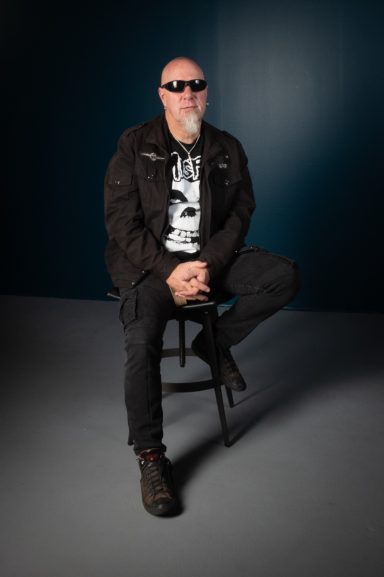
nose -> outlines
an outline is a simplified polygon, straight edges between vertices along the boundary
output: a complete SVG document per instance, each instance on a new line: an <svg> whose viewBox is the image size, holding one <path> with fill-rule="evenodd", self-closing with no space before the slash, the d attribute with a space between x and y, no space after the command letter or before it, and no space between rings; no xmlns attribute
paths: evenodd
<svg viewBox="0 0 384 577"><path fill-rule="evenodd" d="M183 97L191 97L193 93L190 86L188 85L186 85L183 92Z"/></svg>

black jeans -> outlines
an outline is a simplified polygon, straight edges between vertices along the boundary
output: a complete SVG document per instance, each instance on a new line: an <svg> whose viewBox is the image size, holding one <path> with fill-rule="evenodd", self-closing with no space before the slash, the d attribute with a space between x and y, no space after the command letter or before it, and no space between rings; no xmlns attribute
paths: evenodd
<svg viewBox="0 0 384 577"><path fill-rule="evenodd" d="M162 442L163 430L162 397L160 367L164 331L167 323L175 311L175 305L168 284L151 274L133 289L120 288L121 301L120 318L124 328L126 357L125 376L125 400L127 411L129 429L134 440L134 449L136 453L149 448L165 448ZM217 293L238 297L234 305L217 319L215 328L217 344L226 349L240 342L261 322L279 310L294 298L299 288L298 271L294 261L252 246L241 250L223 273L212 284L212 297Z"/></svg>

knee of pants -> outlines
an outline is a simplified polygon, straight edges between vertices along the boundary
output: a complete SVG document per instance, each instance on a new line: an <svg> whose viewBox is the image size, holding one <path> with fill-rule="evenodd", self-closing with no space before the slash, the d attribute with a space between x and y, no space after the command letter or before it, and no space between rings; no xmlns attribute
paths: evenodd
<svg viewBox="0 0 384 577"><path fill-rule="evenodd" d="M287 263L283 265L279 263L278 269L274 271L270 270L270 279L263 284L264 293L276 297L280 297L288 302L294 298L299 290L300 284L299 274L297 265L294 263Z"/></svg>
<svg viewBox="0 0 384 577"><path fill-rule="evenodd" d="M300 287L300 277L298 268L296 264L287 264L284 274L281 279L281 294L285 296L287 303L294 299L299 291Z"/></svg>

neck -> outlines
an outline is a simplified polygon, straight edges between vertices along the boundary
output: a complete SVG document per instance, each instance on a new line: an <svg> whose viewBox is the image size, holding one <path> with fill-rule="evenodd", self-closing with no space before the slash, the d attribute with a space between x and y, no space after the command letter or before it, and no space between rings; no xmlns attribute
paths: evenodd
<svg viewBox="0 0 384 577"><path fill-rule="evenodd" d="M178 135L171 131L170 131L172 136L179 142L183 143L184 144L191 144L195 142L198 138L200 134L200 132L199 132L192 136L188 134Z"/></svg>
<svg viewBox="0 0 384 577"><path fill-rule="evenodd" d="M172 122L172 119L169 119L166 113L166 118L169 130L174 138L177 140L187 144L192 144L196 139L199 136L201 127L201 121L199 124L198 130L193 133L187 132L183 126L179 123Z"/></svg>
<svg viewBox="0 0 384 577"><path fill-rule="evenodd" d="M182 130L176 131L177 130L170 129L170 131L173 137L177 140L182 142L186 144L191 144L196 140L200 133L200 130L192 135Z"/></svg>

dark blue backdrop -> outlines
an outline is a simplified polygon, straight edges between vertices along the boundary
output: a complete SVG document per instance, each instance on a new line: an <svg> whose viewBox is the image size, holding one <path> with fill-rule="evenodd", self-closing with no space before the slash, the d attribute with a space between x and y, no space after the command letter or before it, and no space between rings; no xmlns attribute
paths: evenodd
<svg viewBox="0 0 384 577"><path fill-rule="evenodd" d="M4 137L6 165L3 175L1 291L5 293L29 295L102 299L110 283L102 260L106 238L103 221L103 176L122 129L156 115L161 110L156 91L161 67L175 55L188 55L198 60L205 69L210 88L208 120L238 136L247 150L258 206L248 240L297 259L302 269L303 289L293 305L298 308L383 311L383 249L381 220L384 212L383 183L383 43L382 24L384 12L379 1L244 0L201 1L186 6L174 1L136 3L113 0L73 4L61 1L43 9L36 3L10 1L3 3L6 132Z"/></svg>

